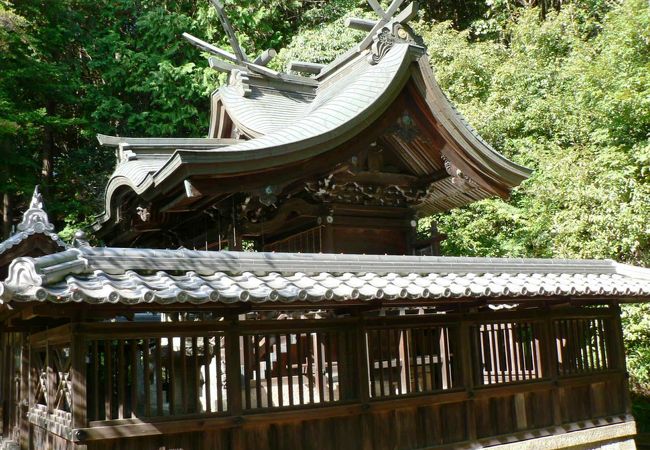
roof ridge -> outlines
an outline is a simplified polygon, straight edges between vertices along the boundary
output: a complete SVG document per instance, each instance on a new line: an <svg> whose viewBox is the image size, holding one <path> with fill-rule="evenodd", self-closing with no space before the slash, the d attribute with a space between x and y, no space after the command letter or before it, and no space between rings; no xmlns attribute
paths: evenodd
<svg viewBox="0 0 650 450"><path fill-rule="evenodd" d="M49 220L48 214L43 208L43 199L39 189L39 185L36 185L31 199L29 208L24 213L20 223L16 227L14 232L4 241L0 243L0 255L18 245L31 236L35 234L42 234L50 238L60 247L64 249L69 248L68 244L63 241L55 231L55 227Z"/></svg>

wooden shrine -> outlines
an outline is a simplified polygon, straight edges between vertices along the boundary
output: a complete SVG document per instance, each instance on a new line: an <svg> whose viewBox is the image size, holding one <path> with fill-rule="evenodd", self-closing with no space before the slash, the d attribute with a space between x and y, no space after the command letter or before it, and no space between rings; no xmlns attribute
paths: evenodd
<svg viewBox="0 0 650 450"><path fill-rule="evenodd" d="M417 219L492 196L505 197L531 173L493 150L451 105L436 83L421 40L407 24L417 13L417 5L395 0L386 10L369 0L378 20L349 19L347 24L368 33L358 45L328 65L294 61L288 74L267 67L275 52L270 49L252 59L241 49L220 2L213 0L232 45L232 53L185 34L187 40L212 55L210 66L229 75L229 82L212 95L209 137L181 139L98 136L101 144L116 148L117 166L106 187L105 208L93 230L106 246L92 247L81 231L67 244L54 233L38 190L15 235L0 245L0 449L130 450L155 449L211 450L370 449L517 448L634 448L635 423L631 418L619 304L650 301L650 270L603 260L472 258L439 256L442 236L433 226L428 239L416 236Z"/></svg>

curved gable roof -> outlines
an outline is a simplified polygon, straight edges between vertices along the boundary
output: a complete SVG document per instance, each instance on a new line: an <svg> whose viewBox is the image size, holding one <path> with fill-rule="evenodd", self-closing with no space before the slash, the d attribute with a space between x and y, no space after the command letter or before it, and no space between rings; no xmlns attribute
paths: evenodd
<svg viewBox="0 0 650 450"><path fill-rule="evenodd" d="M505 195L530 175L530 170L509 161L487 144L450 103L436 82L426 56L425 48L413 40L407 32L406 38L377 39L371 48L360 48L324 69L320 75L305 82L288 77L274 76L251 72L242 78L239 70L231 76L230 84L218 90L213 99L212 128L226 117L245 135L252 139L211 147L189 147L181 144L174 148L171 139L167 154L160 157L146 156L139 162L128 161L119 165L108 183L104 214L99 218L99 227L113 218L115 206L113 195L126 187L145 199L151 199L163 191L168 192L191 176L209 176L217 186L221 177L257 173L301 163L343 145L378 120L405 89L410 80L416 86L437 129L450 146L441 154L451 178L468 177L478 182L471 192L451 192L458 189L448 180L424 202L423 212L443 210L496 194ZM391 31L388 25L377 36ZM447 202L454 195L456 201Z"/></svg>

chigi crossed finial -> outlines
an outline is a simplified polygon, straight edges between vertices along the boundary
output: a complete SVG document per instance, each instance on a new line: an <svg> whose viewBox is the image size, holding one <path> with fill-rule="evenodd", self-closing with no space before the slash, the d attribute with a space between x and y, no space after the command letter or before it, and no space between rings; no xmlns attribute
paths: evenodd
<svg viewBox="0 0 650 450"><path fill-rule="evenodd" d="M224 50L206 42L188 33L183 33L183 37L193 45L220 58L221 59L209 58L210 66L214 69L223 72L230 72L234 70L243 70L247 69L253 72L272 77L280 77L279 73L266 67L271 60L275 57L277 53L274 49L268 49L263 52L251 62L246 55L237 38L233 28L227 16L223 5L220 0L210 0L216 10L222 26L229 40L231 46L234 53Z"/></svg>
<svg viewBox="0 0 650 450"><path fill-rule="evenodd" d="M372 43L376 33L389 23L398 23L403 25L407 23L416 16L418 9L417 2L412 2L397 14L405 0L393 0L386 11L383 9L377 0L367 0L374 12L379 16L379 20L375 22L357 19L348 20L346 24L351 27L370 31L364 40L358 46L359 51L366 49Z"/></svg>
<svg viewBox="0 0 650 450"><path fill-rule="evenodd" d="M209 59L209 63L212 68L221 72L231 73L231 81L244 87L242 94L246 96L249 91L247 87L247 71L273 78L285 79L288 75L272 70L266 66L277 54L274 49L267 49L251 62L239 42L225 10L223 3L219 0L210 0L216 10L222 26L229 40L233 53L215 46L187 33L183 33L183 37L193 45L216 56ZM368 0L369 4L378 16L379 20L352 18L346 20L346 25L352 28L367 31L367 35L357 46L356 51L363 51L372 45L377 39L378 34L382 32L386 26L393 25L392 33L395 25L400 26L406 25L417 13L418 8L416 2L409 3L406 7L402 8L403 0L393 0L385 11L377 0ZM311 63L297 61L291 63L291 70L314 74L318 74L324 66L323 64Z"/></svg>

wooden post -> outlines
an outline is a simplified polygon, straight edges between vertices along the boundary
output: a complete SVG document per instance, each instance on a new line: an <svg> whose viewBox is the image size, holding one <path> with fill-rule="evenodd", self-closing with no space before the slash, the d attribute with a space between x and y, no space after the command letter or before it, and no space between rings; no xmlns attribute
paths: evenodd
<svg viewBox="0 0 650 450"><path fill-rule="evenodd" d="M30 369L30 348L28 334L23 334L22 339L21 359L20 378L20 404L15 406L19 409L20 417L20 444L21 448L29 448L29 437L30 425L27 417L27 413L32 403L29 401L30 395L29 373Z"/></svg>
<svg viewBox="0 0 650 450"><path fill-rule="evenodd" d="M45 369L47 380L46 387L46 391L45 395L47 400L47 413L53 413L55 399L56 383L56 374L52 366L53 364L51 354L50 346L49 342L45 342L46 356Z"/></svg>
<svg viewBox="0 0 650 450"><path fill-rule="evenodd" d="M542 370L543 377L547 377L553 382L553 386L551 392L552 409L553 417L553 424L557 426L562 425L562 408L563 396L558 385L558 369L557 346L556 337L553 319L547 314L543 324L542 337L542 343L541 348L543 353L542 358L543 365Z"/></svg>
<svg viewBox="0 0 650 450"><path fill-rule="evenodd" d="M86 359L86 344L84 336L77 334L73 334L72 349L72 364L71 368L72 386L72 414L73 428L83 428L87 426L87 400Z"/></svg>
<svg viewBox="0 0 650 450"><path fill-rule="evenodd" d="M625 350L623 338L623 333L621 319L621 309L619 304L615 304L610 308L611 312L611 316L605 320L608 329L606 333L607 341L607 351L608 361L610 365L609 369L616 369L624 372L621 388L622 401L624 408L625 414L631 414L631 402L629 394L628 375L626 368Z"/></svg>
<svg viewBox="0 0 650 450"><path fill-rule="evenodd" d="M241 363L239 343L238 322L238 317L235 315L230 317L231 324L226 332L225 338L226 356L227 403L230 415L241 418L242 414L242 394L241 371ZM243 431L241 427L237 426L232 428L232 439L231 450L238 450L243 449L244 444L242 435Z"/></svg>
<svg viewBox="0 0 650 450"><path fill-rule="evenodd" d="M72 392L72 422L71 429L87 428L87 400L86 357L87 349L85 336L79 333L73 327L71 339L71 366ZM87 445L81 444L74 444L74 450L85 450ZM77 435L72 437L79 440L82 436Z"/></svg>
<svg viewBox="0 0 650 450"><path fill-rule="evenodd" d="M373 450L372 418L368 410L370 396L369 391L369 382L370 378L368 362L368 348L363 317L359 313L355 330L356 363L358 376L356 386L357 390L356 395L363 408L363 412L359 418L362 427L361 434L361 450Z"/></svg>
<svg viewBox="0 0 650 450"><path fill-rule="evenodd" d="M461 321L459 329L459 337L460 345L456 348L460 350L461 362L461 373L463 386L468 393L468 399L466 402L466 439L474 442L477 438L476 421L474 399L474 370L473 358L475 353L472 346L472 340L470 335L471 331L470 323L466 321Z"/></svg>

